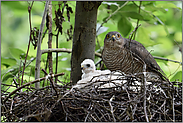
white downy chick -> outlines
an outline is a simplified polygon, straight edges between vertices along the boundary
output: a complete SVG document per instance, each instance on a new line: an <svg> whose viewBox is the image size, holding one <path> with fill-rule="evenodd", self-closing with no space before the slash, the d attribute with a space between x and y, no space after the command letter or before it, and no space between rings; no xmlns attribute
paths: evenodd
<svg viewBox="0 0 183 123"><path fill-rule="evenodd" d="M108 74L112 72L110 70L106 70L100 71L102 70L96 70L95 64L94 64L93 60L89 59L85 59L81 64L82 74L83 72L82 77L82 79L89 77L97 76L103 74Z"/></svg>
<svg viewBox="0 0 183 123"><path fill-rule="evenodd" d="M103 80L107 80L108 78L105 76L101 76L99 75L106 74L110 74L111 72L110 70L106 70L100 71L102 70L96 70L96 68L93 60L89 59L85 59L81 64L82 74L83 72L81 79L82 77L82 79L78 81L76 85L73 87L78 88L83 88L88 85L92 84L92 82ZM100 77L97 77L98 76Z"/></svg>

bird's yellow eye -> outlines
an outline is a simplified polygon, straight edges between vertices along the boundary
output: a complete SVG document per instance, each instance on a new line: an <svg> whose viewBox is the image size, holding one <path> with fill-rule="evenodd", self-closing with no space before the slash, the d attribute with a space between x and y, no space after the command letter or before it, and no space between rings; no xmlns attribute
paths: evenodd
<svg viewBox="0 0 183 123"><path fill-rule="evenodd" d="M120 38L120 34L117 34L117 37Z"/></svg>
<svg viewBox="0 0 183 123"><path fill-rule="evenodd" d="M107 40L109 37L108 33L106 36Z"/></svg>

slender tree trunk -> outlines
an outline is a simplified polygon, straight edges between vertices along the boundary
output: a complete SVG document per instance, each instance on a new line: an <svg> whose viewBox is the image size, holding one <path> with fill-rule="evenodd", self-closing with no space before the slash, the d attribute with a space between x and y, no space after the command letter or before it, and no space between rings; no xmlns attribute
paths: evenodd
<svg viewBox="0 0 183 123"><path fill-rule="evenodd" d="M48 9L49 7L48 12L48 21L49 19L48 28L49 28L48 33L48 48L52 48L52 1L49 1L49 5ZM52 52L48 53L48 60L49 66L48 64L49 68L49 73L52 74L53 73L53 69L52 56Z"/></svg>
<svg viewBox="0 0 183 123"><path fill-rule="evenodd" d="M40 71L41 57L41 42L43 30L45 22L47 10L48 8L48 1L46 1L45 7L42 20L40 27L38 39L37 48L36 62L35 71L35 79L41 78L40 77ZM40 83L35 83L35 88L39 88L40 87Z"/></svg>
<svg viewBox="0 0 183 123"><path fill-rule="evenodd" d="M71 60L71 80L73 83L74 84L79 80L81 79L81 70L80 65L83 60L87 58L93 59L94 61L95 46L96 28L97 15L97 11L99 6L101 3L102 2L91 2L85 1L87 2L77 1L76 4L75 24L74 31L73 42Z"/></svg>

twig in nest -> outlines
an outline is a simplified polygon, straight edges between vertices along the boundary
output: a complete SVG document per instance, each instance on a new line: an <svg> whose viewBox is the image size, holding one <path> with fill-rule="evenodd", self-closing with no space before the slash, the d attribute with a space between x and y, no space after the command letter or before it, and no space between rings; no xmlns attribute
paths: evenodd
<svg viewBox="0 0 183 123"><path fill-rule="evenodd" d="M111 108L111 113L113 118L113 122L116 122L116 119L115 119L113 107L111 103L113 99L115 96L114 94L109 101L109 104Z"/></svg>
<svg viewBox="0 0 183 123"><path fill-rule="evenodd" d="M49 79L51 83L52 87L54 90L58 98L58 93L55 87L55 85L52 79L51 80L52 75L54 78L54 74L53 74L50 76L43 68L42 71L46 74Z"/></svg>
<svg viewBox="0 0 183 123"><path fill-rule="evenodd" d="M10 96L14 94L18 91L26 86L39 82L43 80L45 80L46 77L41 77L43 78L40 78L25 84L16 89L10 93L9 94L5 99L3 102L4 103L7 101ZM60 74L55 74L54 77L57 76L64 75L64 73L58 73Z"/></svg>
<svg viewBox="0 0 183 123"><path fill-rule="evenodd" d="M149 121L146 108L146 98L147 100L146 95L147 88L146 81L146 65L144 62L143 70L144 76L143 81L144 95L144 99L143 104L145 117L146 118L146 122L150 122Z"/></svg>

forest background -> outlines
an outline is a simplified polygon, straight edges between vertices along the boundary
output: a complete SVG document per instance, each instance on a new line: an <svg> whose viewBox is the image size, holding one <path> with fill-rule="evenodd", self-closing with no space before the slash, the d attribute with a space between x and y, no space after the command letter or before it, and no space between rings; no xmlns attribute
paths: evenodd
<svg viewBox="0 0 183 123"><path fill-rule="evenodd" d="M108 1L106 2L102 2L98 9L97 18L97 25L96 30L100 29L96 34L96 41L95 52L101 53L104 44L103 41L107 33L111 31L119 31L123 37L128 38L131 32L137 27L137 23L142 25L137 28L135 39L136 40L143 44L152 55L161 58L156 60L167 76L172 81L182 81L182 60L182 1L128 1L130 2L122 1ZM33 3L30 1L1 1L1 82L5 84L14 85L13 79L20 80L21 78L20 74L23 68L23 64L27 50L29 39L30 30L29 23L29 18L28 7ZM65 7L63 15L65 19L62 24L63 34L59 33L58 43L59 41L58 47L61 48L72 49L72 37L74 30L76 1L68 1L67 4L72 10L69 16L71 21L68 20L67 10ZM61 81L66 82L70 82L71 60L71 53L63 52L58 52L58 66L57 73L65 72L65 75L58 78ZM29 82L35 80L35 67L36 61L35 59L37 51L31 43L27 59L26 67L24 75L24 82ZM45 4L45 1L35 1L31 9L32 27L36 27L35 30L39 29L42 19L43 12ZM58 8L63 6L63 1L52 1L52 9L53 21L52 28L53 34L57 34L56 25L54 21L55 16L55 12ZM48 33L46 33L41 45L41 49L48 49ZM41 56L41 68L47 68L47 54L46 53ZM52 53L53 67L53 73L55 72L56 64L56 53ZM52 42L52 48L56 48L56 37L53 35ZM101 58L95 55L95 63L99 61ZM45 74L42 71L39 76L44 78ZM47 29L45 24L43 32ZM11 91L15 89L13 87L8 90ZM68 29L70 32L70 37L68 34ZM139 5L141 9L139 13ZM166 61L170 59L174 61ZM6 89L1 86L3 90Z"/></svg>

